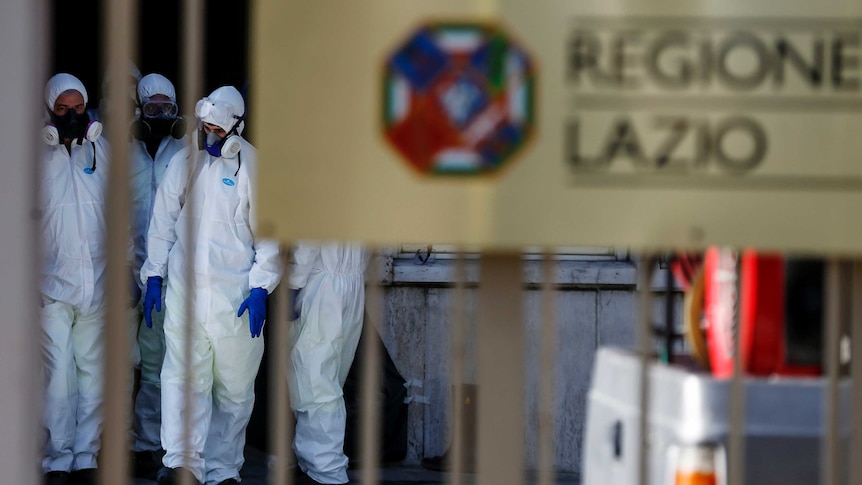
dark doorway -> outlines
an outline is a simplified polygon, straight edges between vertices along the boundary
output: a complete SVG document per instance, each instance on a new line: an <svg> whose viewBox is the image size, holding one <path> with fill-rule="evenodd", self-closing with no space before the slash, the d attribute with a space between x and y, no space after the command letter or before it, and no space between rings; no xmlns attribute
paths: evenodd
<svg viewBox="0 0 862 485"><path fill-rule="evenodd" d="M73 1L51 0L51 58L49 62L49 75L59 72L68 72L80 78L89 92L89 108L98 108L106 66L103 62L102 21L106 3L93 0L77 0ZM208 0L204 2L204 56L204 94L222 85L232 85L245 93L248 81L249 2L241 0ZM182 84L180 63L181 57L181 20L182 3L176 0L138 0L138 16L139 51L135 63L143 75L156 72L164 75L174 82L179 94Z"/></svg>

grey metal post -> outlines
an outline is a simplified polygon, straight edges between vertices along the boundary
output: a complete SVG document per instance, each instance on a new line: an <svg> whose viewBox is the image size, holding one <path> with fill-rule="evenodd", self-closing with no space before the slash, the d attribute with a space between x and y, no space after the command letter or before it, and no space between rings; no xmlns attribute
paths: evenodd
<svg viewBox="0 0 862 485"><path fill-rule="evenodd" d="M824 388L824 433L820 448L821 452L822 476L821 480L824 485L838 485L840 456L839 439L838 375L839 371L839 350L842 288L841 281L841 263L838 259L829 258L826 265L824 291L825 302L824 309L824 366L826 381Z"/></svg>
<svg viewBox="0 0 862 485"><path fill-rule="evenodd" d="M544 253L543 258L542 298L541 355L539 387L539 421L538 444L539 448L538 467L538 485L552 485L555 481L555 465L554 461L555 451L555 402L557 382L556 375L556 363L558 339L558 321L555 302L555 262L551 253Z"/></svg>
<svg viewBox="0 0 862 485"><path fill-rule="evenodd" d="M127 121L132 117L131 106L125 101L128 97L128 64L137 45L137 23L132 21L137 4L135 0L113 0L104 4L106 11L103 27L105 34L105 50L108 68L107 78L111 80L108 84L109 113L103 114L109 125L106 131L110 147L106 213L107 221L107 308L104 332L105 364L104 395L104 427L100 456L99 483L110 484L129 483L128 451L131 404L131 349L128 327L128 307L129 263L128 259L130 191Z"/></svg>
<svg viewBox="0 0 862 485"><path fill-rule="evenodd" d="M362 473L361 484L373 485L379 483L380 449L380 412L375 399L379 391L381 378L380 365L381 361L380 352L380 345L375 324L383 323L383 291L379 271L380 265L375 262L370 264L366 279L366 307L369 320L363 323L362 333L363 337L363 370L361 378L361 400L362 406L360 427ZM379 252L375 252L375 256L372 261L379 257Z"/></svg>
<svg viewBox="0 0 862 485"><path fill-rule="evenodd" d="M203 4L202 0L184 0L182 7L183 22L182 53L183 80L182 91L182 112L187 116L193 116L195 103L199 99L203 83ZM183 406L186 416L192 416L191 408L193 404L191 398L191 362L192 342L195 317L194 304L196 296L196 289L193 264L195 251L194 245L188 245L184 271L190 284L187 290L187 299L185 307L185 331L183 375L185 376L183 388ZM191 433L191 425L189 420L184 420L182 433L184 449L190 449ZM190 240L195 241L197 229L194 223L195 217L188 217L187 230ZM192 485L192 479L187 473L181 476L180 485ZM193 214L195 210L192 198L187 198L187 209ZM189 170L193 171L194 163L189 164ZM191 172L188 179L191 183Z"/></svg>
<svg viewBox="0 0 862 485"><path fill-rule="evenodd" d="M851 430L849 458L850 466L850 484L862 483L862 262L856 260L852 266L851 303L851 379L856 384L852 386L851 407Z"/></svg>
<svg viewBox="0 0 862 485"><path fill-rule="evenodd" d="M522 261L519 253L485 253L480 257L481 277L479 288L478 323L478 385L482 394L477 403L478 413L478 470L477 485L501 485L522 483L524 467L524 365L524 327L523 322Z"/></svg>
<svg viewBox="0 0 862 485"><path fill-rule="evenodd" d="M734 248L736 256L735 270L733 276L736 289L734 302L733 315L734 340L733 345L733 375L731 380L730 401L730 424L728 440L728 485L743 485L745 470L745 425L746 407L745 376L742 364L741 345L741 333L738 329L740 325L740 296L740 273L739 256Z"/></svg>
<svg viewBox="0 0 862 485"><path fill-rule="evenodd" d="M649 368L653 359L653 343L651 315L652 305L652 297L651 284L656 258L651 254L642 254L638 269L638 285L639 297L638 320L638 347L640 363L639 394L640 419L639 424L639 432L640 440L638 466L639 485L647 485L649 481L649 460L650 452L649 429L650 395Z"/></svg>
<svg viewBox="0 0 862 485"><path fill-rule="evenodd" d="M35 210L38 191L37 168L42 146L38 138L39 116L45 104L41 96L46 77L48 34L46 24L49 15L45 0L10 0L3 3L3 13L0 17L0 65L5 66L0 77L0 103L3 107L0 146L4 146L2 162L6 176L0 178L0 285L0 333L0 388L9 391L0 393L0 475L5 483L37 484L40 449L41 357L39 342L40 329L38 280L42 262L38 255L38 218Z"/></svg>
<svg viewBox="0 0 862 485"><path fill-rule="evenodd" d="M448 457L451 461L447 481L448 485L463 485L462 472L464 468L464 452L465 446L463 433L464 425L463 407L464 395L463 389L465 362L465 346L466 282L466 265L464 252L459 250L456 261L454 298L451 309L452 321L451 330L451 365L450 372L453 389L452 403L456 403L453 407L453 422L451 444L451 451Z"/></svg>
<svg viewBox="0 0 862 485"><path fill-rule="evenodd" d="M269 315L268 321L270 338L266 343L268 349L270 401L268 405L269 434L268 439L270 453L274 453L275 460L269 468L269 484L274 485L293 484L293 476L289 472L291 468L290 457L290 450L293 434L293 422L290 418L288 387L288 376L291 371L290 348L290 324L289 317L295 304L290 296L286 261L288 252L286 248L282 248L282 280L275 292L274 314Z"/></svg>

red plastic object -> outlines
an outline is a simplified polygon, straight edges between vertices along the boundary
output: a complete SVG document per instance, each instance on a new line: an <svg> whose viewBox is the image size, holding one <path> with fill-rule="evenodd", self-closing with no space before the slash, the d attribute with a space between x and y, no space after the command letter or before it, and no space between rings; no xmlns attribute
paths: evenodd
<svg viewBox="0 0 862 485"><path fill-rule="evenodd" d="M777 255L759 254L753 250L745 250L739 258L735 250L727 248L711 248L706 252L705 265L705 303L707 323L707 346L713 375L720 378L727 378L733 376L733 367L736 311L739 311L739 322L742 370L748 375L764 376L776 373L782 366L785 353L784 326L784 258ZM737 281L739 277L739 294L737 294Z"/></svg>
<svg viewBox="0 0 862 485"><path fill-rule="evenodd" d="M710 366L714 377L728 378L733 375L733 355L735 331L735 312L739 311L739 321L742 369L746 375L757 376L779 375L788 376L816 376L821 373L819 366L794 366L786 363L785 305L785 261L782 255L757 253L753 250L745 250L739 258L736 252L729 248L710 247L706 252L704 260L704 313L707 321L706 335ZM737 281L739 277L739 294L737 294Z"/></svg>
<svg viewBox="0 0 862 485"><path fill-rule="evenodd" d="M784 275L784 257L779 255L758 253L753 250L745 250L742 255L741 270L740 326L742 331L743 343L744 369L749 375L764 376L778 372L782 367L785 356L784 307L785 280Z"/></svg>
<svg viewBox="0 0 862 485"><path fill-rule="evenodd" d="M720 378L733 376L734 323L738 300L737 295L737 280L738 276L736 251L729 248L710 247L706 252L704 260L705 279L704 310L706 321L707 346L710 364L713 375Z"/></svg>

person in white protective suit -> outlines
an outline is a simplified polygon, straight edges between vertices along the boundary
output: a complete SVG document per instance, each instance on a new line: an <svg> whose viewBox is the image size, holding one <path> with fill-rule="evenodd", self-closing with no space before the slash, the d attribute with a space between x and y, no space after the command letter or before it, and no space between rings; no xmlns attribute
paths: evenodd
<svg viewBox="0 0 862 485"><path fill-rule="evenodd" d="M364 275L369 259L369 253L359 245L347 243L328 243L318 244L299 242L296 247L290 264L288 281L295 301L292 360L292 372L289 376L291 403L296 419L294 449L301 472L298 479L299 484L340 484L348 482L348 459L343 450L346 421L346 409L342 390L354 357L362 330L365 301Z"/></svg>
<svg viewBox="0 0 862 485"><path fill-rule="evenodd" d="M41 135L46 144L41 163L41 189L39 206L44 259L41 289L42 350L45 392L44 397L44 427L47 433L42 466L47 484L95 483L102 424L105 297L107 248L106 239L105 198L108 169L108 145L101 136L101 124L90 119L86 112L87 92L80 80L68 73L54 75L47 83L44 94L48 117Z"/></svg>
<svg viewBox="0 0 862 485"><path fill-rule="evenodd" d="M166 453L156 481L161 485L177 483L181 474L193 474L195 479L206 484L237 484L242 463L246 429L254 403L254 383L264 348L261 332L266 318L266 299L279 282L281 271L278 244L255 236L255 193L257 158L255 148L241 137L245 107L242 96L234 87L220 87L198 102L194 111L199 122L197 150L186 148L171 158L163 181L158 189L147 239L148 256L141 270L141 281L146 283L143 314L160 309L162 282L168 276L164 326L166 352L161 375L162 393L161 441ZM187 310L191 310L191 409L184 410L183 400ZM182 429L187 419L192 430L188 446L184 444ZM186 263L191 266L191 277L187 274Z"/></svg>
<svg viewBox="0 0 862 485"><path fill-rule="evenodd" d="M147 256L146 240L157 189L164 177L172 157L185 147L188 141L185 120L179 116L174 85L162 75L153 73L143 77L137 85L137 105L135 119L131 125L130 168L132 195L131 231L134 248L134 259L132 265L132 275L137 297L130 315L133 335L140 353L140 381L134 404L132 449L135 454L134 469L136 477L155 480L163 455L160 437L161 415L161 389L160 376L165 350L163 325L164 311L152 311L142 320L142 287L140 283L140 270ZM161 303L164 310L164 299Z"/></svg>

